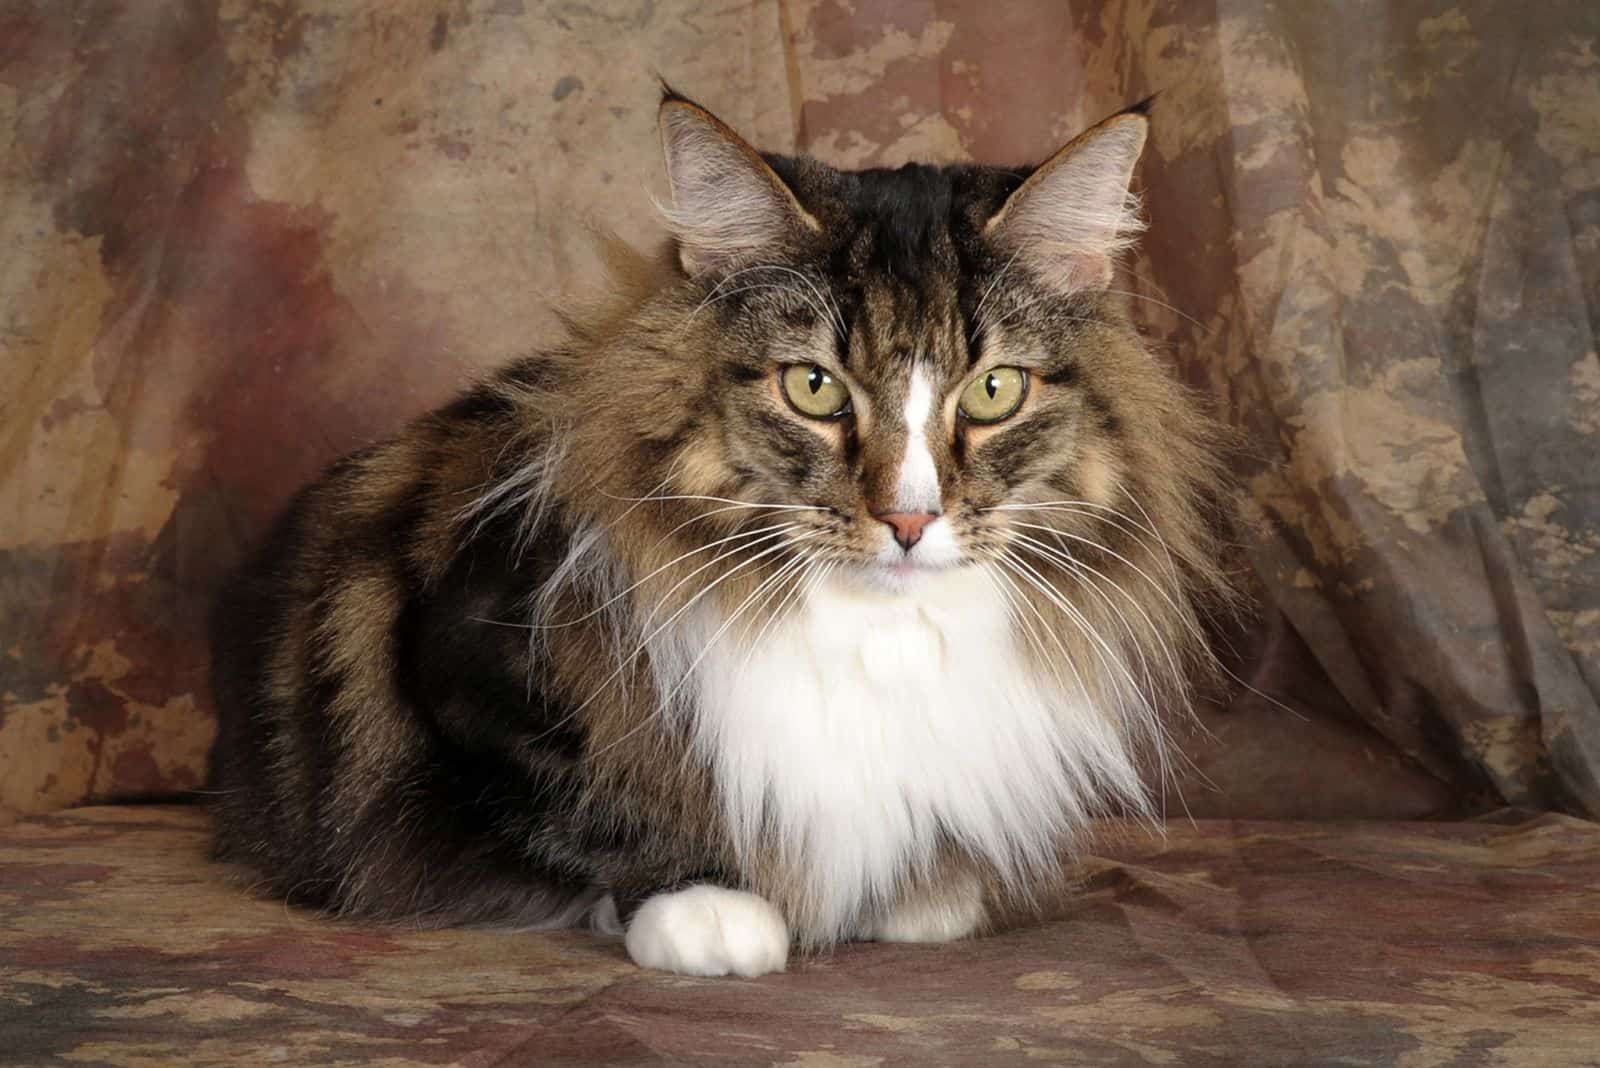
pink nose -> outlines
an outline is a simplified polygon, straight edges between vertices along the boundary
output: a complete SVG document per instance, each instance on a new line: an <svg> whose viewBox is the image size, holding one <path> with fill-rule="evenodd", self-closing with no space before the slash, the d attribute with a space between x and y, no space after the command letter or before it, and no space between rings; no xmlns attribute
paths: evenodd
<svg viewBox="0 0 1600 1068"><path fill-rule="evenodd" d="M876 514L876 518L893 528L895 539L900 546L908 552L920 541L924 528L935 519L939 518L940 513L930 512L892 512Z"/></svg>

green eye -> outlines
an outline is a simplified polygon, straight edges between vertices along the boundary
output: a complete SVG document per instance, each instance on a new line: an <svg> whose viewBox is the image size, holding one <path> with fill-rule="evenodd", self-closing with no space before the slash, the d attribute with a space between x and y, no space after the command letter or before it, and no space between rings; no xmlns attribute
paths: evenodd
<svg viewBox="0 0 1600 1068"><path fill-rule="evenodd" d="M1028 381L1026 372L1018 368L1000 367L989 370L972 381L963 392L959 405L961 413L975 423L992 423L1002 421L1016 412L1027 393Z"/></svg>
<svg viewBox="0 0 1600 1068"><path fill-rule="evenodd" d="M827 419L842 415L849 409L850 397L848 389L824 369L815 365L791 365L782 370L781 381L784 393L792 406L802 414L812 418Z"/></svg>

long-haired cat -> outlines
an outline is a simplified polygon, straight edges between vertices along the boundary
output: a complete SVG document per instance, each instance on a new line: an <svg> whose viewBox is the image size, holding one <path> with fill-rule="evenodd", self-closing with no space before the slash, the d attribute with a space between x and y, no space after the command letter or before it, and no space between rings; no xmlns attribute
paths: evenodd
<svg viewBox="0 0 1600 1068"><path fill-rule="evenodd" d="M281 895L346 914L547 927L589 922L619 933L638 964L688 973L753 975L784 968L790 948L852 939L945 940L971 935L1054 877L1075 836L1097 815L1150 812L1140 765L1161 762L1164 716L1185 708L1193 679L1209 669L1202 621L1227 589L1211 514L1219 482L1215 426L1142 345L1111 286L1114 260L1140 228L1129 181L1148 129L1139 107L1094 126L1036 169L954 166L842 171L810 159L759 154L703 108L669 91L660 106L674 240L658 259L625 264L616 300L559 347L523 359L392 439L347 457L301 494L217 608L214 681L222 725L213 760L219 856L254 866Z"/></svg>

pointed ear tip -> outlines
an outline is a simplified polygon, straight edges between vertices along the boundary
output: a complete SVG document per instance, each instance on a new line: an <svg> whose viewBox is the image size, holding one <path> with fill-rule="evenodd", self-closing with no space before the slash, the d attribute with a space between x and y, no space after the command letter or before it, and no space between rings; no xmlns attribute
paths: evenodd
<svg viewBox="0 0 1600 1068"><path fill-rule="evenodd" d="M669 146L687 136L693 136L692 131L702 129L714 121L705 110L687 98L677 96L663 99L658 109L658 124L662 138Z"/></svg>
<svg viewBox="0 0 1600 1068"><path fill-rule="evenodd" d="M705 108L677 90L663 79L660 83L661 96L658 108L658 118L664 121L670 116L710 116Z"/></svg>
<svg viewBox="0 0 1600 1068"><path fill-rule="evenodd" d="M1149 118L1144 113L1124 112L1111 118L1099 129L1099 135L1109 141L1125 145L1128 151L1136 156L1141 154L1148 137L1150 126Z"/></svg>
<svg viewBox="0 0 1600 1068"><path fill-rule="evenodd" d="M693 106L687 99L676 95L663 95L658 107L658 116L665 117L669 115L685 113L691 110Z"/></svg>
<svg viewBox="0 0 1600 1068"><path fill-rule="evenodd" d="M1130 109L1111 118L1107 124L1107 129L1119 129L1129 133L1138 133L1141 137L1147 132L1150 126L1150 119L1147 112Z"/></svg>

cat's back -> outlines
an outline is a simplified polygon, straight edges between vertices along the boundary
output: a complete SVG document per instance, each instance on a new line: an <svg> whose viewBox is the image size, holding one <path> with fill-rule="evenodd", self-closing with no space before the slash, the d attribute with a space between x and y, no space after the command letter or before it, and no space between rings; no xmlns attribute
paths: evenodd
<svg viewBox="0 0 1600 1068"><path fill-rule="evenodd" d="M314 902L326 898L334 865L323 863L317 844L330 839L325 813L341 811L356 820L386 780L402 778L423 756L427 726L418 720L403 666L418 655L403 644L438 644L451 636L437 621L442 608L460 615L468 589L514 590L516 576L468 565L512 556L508 546L493 554L490 545L514 539L516 531L474 512L473 504L524 430L499 378L409 425L390 439L347 455L298 494L219 594L211 612L211 684L219 721L210 770L218 856L255 863L283 891ZM502 606L483 602L476 607L492 619Z"/></svg>

